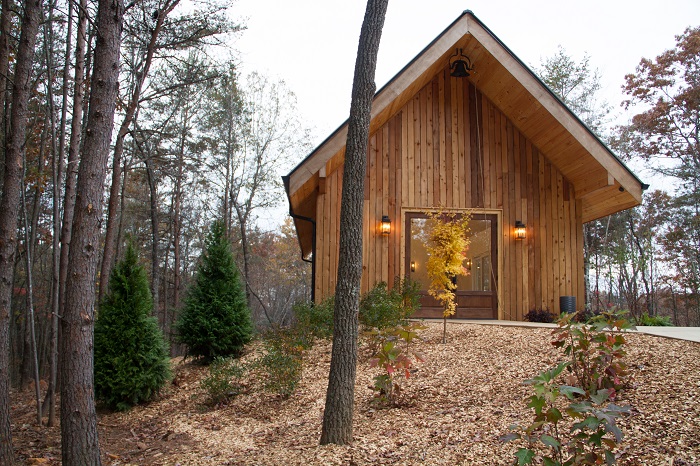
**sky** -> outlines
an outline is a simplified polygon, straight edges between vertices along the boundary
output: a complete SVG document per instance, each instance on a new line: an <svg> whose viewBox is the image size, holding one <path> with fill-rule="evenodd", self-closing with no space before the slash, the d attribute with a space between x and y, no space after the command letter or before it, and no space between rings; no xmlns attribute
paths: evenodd
<svg viewBox="0 0 700 466"><path fill-rule="evenodd" d="M633 72L642 57L652 58L675 46L675 36L681 34L687 27L700 25L700 0L667 0L662 2L642 0L592 0L573 2L562 0L390 0L381 39L376 75L377 90L384 85L464 11L469 9L527 65L537 67L545 57L552 56L560 45L578 62L588 53L591 66L599 70L602 84L601 97L612 105L618 121L624 122L629 118L619 106L624 97L621 90L625 75ZM243 72L255 71L284 80L289 89L296 94L299 117L306 126L312 128L314 148L345 121L349 113L353 71L361 25L366 5L366 0L236 0L231 7L232 17L244 20L247 28L233 44L239 55ZM639 168L644 182L653 177Z"/></svg>

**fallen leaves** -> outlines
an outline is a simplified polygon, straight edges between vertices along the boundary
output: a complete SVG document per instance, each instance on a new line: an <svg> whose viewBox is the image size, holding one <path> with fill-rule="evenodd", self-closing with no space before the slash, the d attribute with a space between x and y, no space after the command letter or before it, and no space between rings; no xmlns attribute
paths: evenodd
<svg viewBox="0 0 700 466"><path fill-rule="evenodd" d="M421 334L424 341L414 343L425 358L407 380L402 380L402 398L398 407L382 409L371 403L373 379L379 369L370 367L369 354L361 347L356 384L354 442L351 446L318 445L330 359L330 342L321 341L304 356L303 378L296 392L287 400L252 389L216 409L203 408L199 383L207 368L177 361L175 383L156 401L124 413L100 413L100 441L105 465L143 464L148 465L321 465L420 464L443 465L466 464L511 465L518 446L499 442L498 437L507 433L510 424L527 421L530 414L524 401L532 389L521 382L561 360L560 352L550 345L550 329L451 324L448 328L448 344L441 344L441 323L430 324ZM631 405L634 413L619 422L625 436L618 452L620 465L694 465L700 463L700 344L636 334L629 336L627 361L633 374L633 387L623 392L618 403ZM18 428L13 434L18 457L48 458L48 464L60 464L58 428L18 427L31 422L31 406L13 404L13 417Z"/></svg>

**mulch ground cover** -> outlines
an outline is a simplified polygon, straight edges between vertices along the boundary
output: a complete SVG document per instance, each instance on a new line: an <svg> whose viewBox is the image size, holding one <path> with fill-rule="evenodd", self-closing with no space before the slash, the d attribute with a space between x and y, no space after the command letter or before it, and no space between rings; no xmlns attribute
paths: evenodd
<svg viewBox="0 0 700 466"><path fill-rule="evenodd" d="M533 390L522 382L563 359L562 352L551 345L551 329L455 324L448 325L448 343L442 344L442 324L429 323L415 346L425 357L408 380L402 380L402 396L397 406L387 407L374 403L373 378L379 371L371 366L367 346L362 346L358 364L355 405L354 442L348 446L318 446L330 358L330 342L320 341L304 355L303 377L295 393L286 400L250 385L244 392L222 406L205 406L200 381L207 373L207 368L179 359L173 361L175 378L155 401L123 413L99 411L99 437L104 465L415 465L512 465L517 444L498 441L513 423L528 424L532 416L524 401ZM631 369L631 386L622 393L616 403L631 406L631 414L619 422L625 437L616 450L619 465L700 465L700 344L637 334L629 334L626 361ZM60 464L60 427L37 426L31 392L12 392L13 440L19 464Z"/></svg>

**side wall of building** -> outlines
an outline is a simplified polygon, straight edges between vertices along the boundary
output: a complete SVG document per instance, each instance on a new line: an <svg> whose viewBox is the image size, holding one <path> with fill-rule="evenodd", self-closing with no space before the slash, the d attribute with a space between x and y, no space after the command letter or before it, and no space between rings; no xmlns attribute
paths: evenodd
<svg viewBox="0 0 700 466"><path fill-rule="evenodd" d="M364 204L364 246L362 292L369 290L379 281L393 282L394 277L404 275L405 240L403 234L405 213L438 207L482 210L498 214L501 237L499 255L499 319L520 320L532 308L545 307L558 313L560 295L577 295L578 308L582 307L584 292L583 265L583 232L580 203L575 200L574 188L535 146L518 131L516 122L511 121L467 80L451 78L446 68L423 88L391 119L370 137ZM321 299L334 293L337 276L340 204L342 184L342 166L327 175L317 201L316 296ZM516 219L527 225L527 239L517 241L513 233ZM380 234L378 226L383 214L390 216L392 227L389 237Z"/></svg>

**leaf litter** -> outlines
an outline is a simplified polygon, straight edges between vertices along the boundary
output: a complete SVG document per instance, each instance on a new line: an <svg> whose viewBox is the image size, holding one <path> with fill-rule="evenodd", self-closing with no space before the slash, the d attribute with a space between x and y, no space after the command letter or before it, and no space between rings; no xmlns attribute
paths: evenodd
<svg viewBox="0 0 700 466"><path fill-rule="evenodd" d="M156 400L123 413L98 411L99 435L103 464L108 465L408 465L510 465L518 445L497 440L515 423L528 423L531 415L524 400L532 393L522 382L562 360L562 354L551 345L551 329L468 324L449 324L447 344L441 344L442 323L428 323L415 347L426 359L416 364L410 378L401 380L401 399L397 406L387 407L374 403L373 378L379 369L371 367L367 347L361 345L357 371L354 420L354 441L350 446L319 445L331 348L330 342L321 341L304 354L303 377L295 393L286 400L261 390L250 382L238 396L217 407L204 406L200 380L208 374L206 368L181 359L173 360L175 378ZM626 359L631 369L632 383L616 402L631 405L633 414L619 421L625 437L617 449L618 465L700 465L700 344L639 334L629 334ZM31 392L12 392L13 440L19 464L60 464L60 427L35 426Z"/></svg>

